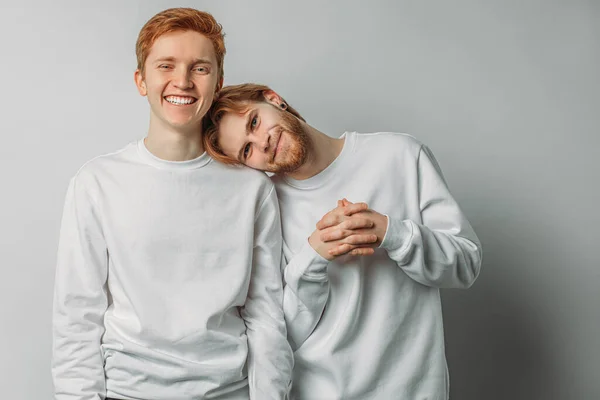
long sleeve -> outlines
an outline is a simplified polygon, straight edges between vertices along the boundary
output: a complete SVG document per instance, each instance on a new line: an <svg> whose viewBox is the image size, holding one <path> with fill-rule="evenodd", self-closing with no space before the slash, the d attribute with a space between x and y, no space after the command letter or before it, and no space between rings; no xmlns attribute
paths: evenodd
<svg viewBox="0 0 600 400"><path fill-rule="evenodd" d="M293 349L298 349L311 334L322 316L329 294L329 281L327 271L328 261L317 253L307 241L298 253L292 256L283 269L284 283L284 298L283 305L288 334L288 338ZM287 261L284 256L283 263Z"/></svg>
<svg viewBox="0 0 600 400"><path fill-rule="evenodd" d="M286 398L290 388L293 363L293 356L287 339L282 304L282 282L280 268L282 239L279 209L275 190L273 188L261 206L255 224L253 264L248 293L247 300L240 313L246 324L249 350L248 355L248 378L251 400L280 400Z"/></svg>
<svg viewBox="0 0 600 400"><path fill-rule="evenodd" d="M55 280L53 312L53 348L52 371L55 390L55 399L60 400L101 400L105 398L105 380L101 350L101 337L104 332L103 319L107 306L106 282L107 278L107 250L100 225L99 218L92 199L81 185L77 183L77 178L72 178L67 193L61 226Z"/></svg>
<svg viewBox="0 0 600 400"><path fill-rule="evenodd" d="M388 216L388 228L381 246L406 274L416 281L427 286L441 288L466 288L471 286L477 277L481 268L482 250L481 245L474 231L450 193L440 168L432 153L426 146L422 146L418 160L418 190L421 221L405 220Z"/></svg>

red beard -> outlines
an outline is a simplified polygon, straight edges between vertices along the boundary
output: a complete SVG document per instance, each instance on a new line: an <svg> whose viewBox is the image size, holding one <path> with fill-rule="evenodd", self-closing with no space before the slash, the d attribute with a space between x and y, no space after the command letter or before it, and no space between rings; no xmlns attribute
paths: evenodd
<svg viewBox="0 0 600 400"><path fill-rule="evenodd" d="M278 161L274 160L268 164L267 171L274 173L290 173L296 171L307 161L309 152L312 144L300 121L294 116L288 112L282 111L280 124L281 130L280 136L286 133L289 140L289 144L286 149L282 149L282 152L277 156L282 160Z"/></svg>

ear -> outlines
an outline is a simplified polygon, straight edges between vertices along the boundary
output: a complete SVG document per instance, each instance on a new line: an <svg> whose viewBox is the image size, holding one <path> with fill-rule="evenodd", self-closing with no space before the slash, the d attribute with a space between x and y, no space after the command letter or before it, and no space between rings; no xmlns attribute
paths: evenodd
<svg viewBox="0 0 600 400"><path fill-rule="evenodd" d="M147 90L146 86L142 72L138 69L137 69L134 74L134 80L137 88L140 95L145 96L147 95Z"/></svg>
<svg viewBox="0 0 600 400"><path fill-rule="evenodd" d="M281 108L281 104L283 103L283 99L275 92L274 91L269 89L270 90L263 91L263 96L266 101L272 105L278 108Z"/></svg>
<svg viewBox="0 0 600 400"><path fill-rule="evenodd" d="M221 90L223 86L224 79L225 78L221 77L218 82L216 86L215 93L216 94Z"/></svg>

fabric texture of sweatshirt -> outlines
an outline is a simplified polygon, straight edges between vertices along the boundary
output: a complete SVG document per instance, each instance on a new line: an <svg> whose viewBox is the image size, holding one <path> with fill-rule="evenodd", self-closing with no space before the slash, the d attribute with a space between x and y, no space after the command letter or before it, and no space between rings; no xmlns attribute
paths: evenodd
<svg viewBox="0 0 600 400"><path fill-rule="evenodd" d="M409 135L393 133L358 134L344 133L345 141L341 154L324 171L306 180L296 180L282 176L272 176L279 197L283 228L284 272L284 309L290 342L295 353L292 395L293 400L447 400L449 393L449 381L445 356L440 288L466 288L473 284L480 270L482 252L480 242L450 192L437 162L429 149ZM381 244L371 256L341 256L328 263L307 242L318 221L344 197L353 202L366 202L370 209L388 216L387 232Z"/></svg>
<svg viewBox="0 0 600 400"><path fill-rule="evenodd" d="M280 217L275 190L268 177L256 171L225 166L215 162L205 154L191 161L169 162L153 156L140 140L115 153L95 158L83 166L71 181L67 193L60 234L54 298L52 370L56 400L99 400L109 397L129 400L250 399L283 399L289 388L293 362L283 318L282 302Z"/></svg>

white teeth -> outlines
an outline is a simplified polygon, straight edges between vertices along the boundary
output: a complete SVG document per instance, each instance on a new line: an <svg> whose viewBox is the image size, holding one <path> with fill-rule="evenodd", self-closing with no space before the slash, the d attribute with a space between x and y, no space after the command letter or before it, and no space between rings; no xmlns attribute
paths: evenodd
<svg viewBox="0 0 600 400"><path fill-rule="evenodd" d="M169 96L165 98L169 103L177 105L185 105L193 103L196 100L192 98L173 96Z"/></svg>

